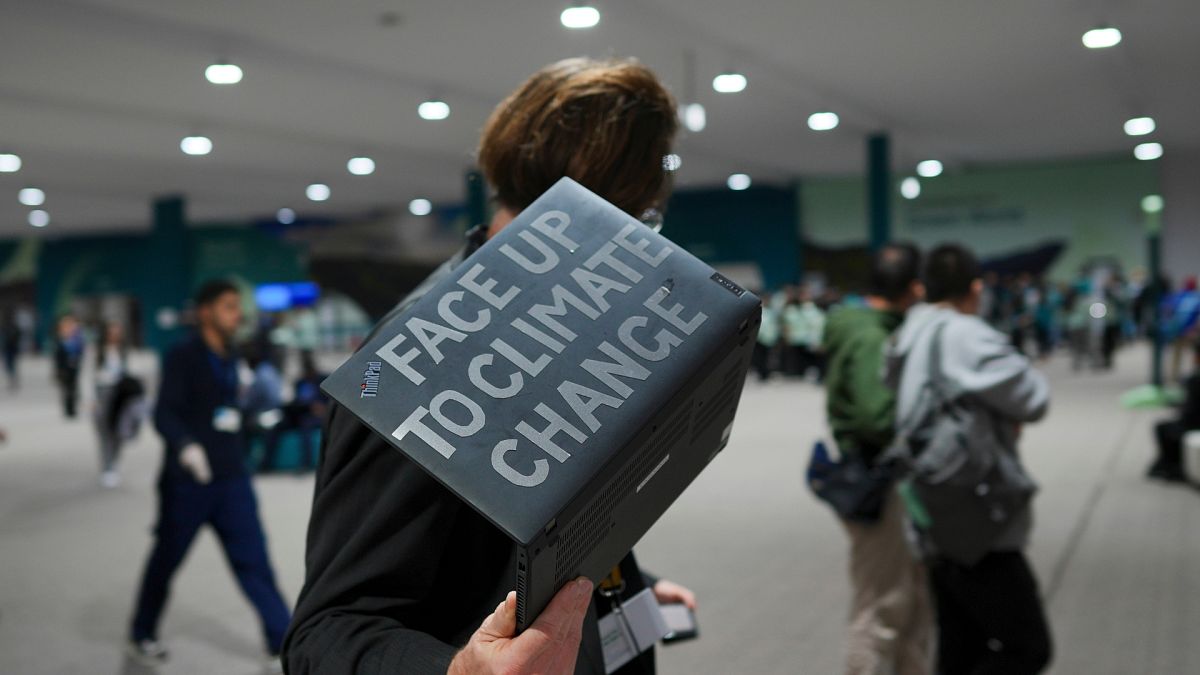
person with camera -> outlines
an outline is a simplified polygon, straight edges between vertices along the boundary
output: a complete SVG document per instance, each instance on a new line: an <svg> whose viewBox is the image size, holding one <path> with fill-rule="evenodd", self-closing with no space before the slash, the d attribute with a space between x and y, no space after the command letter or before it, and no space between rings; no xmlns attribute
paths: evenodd
<svg viewBox="0 0 1200 675"><path fill-rule="evenodd" d="M1036 579L1024 553L1032 528L1032 497L1037 488L1021 464L1017 449L1022 425L1042 419L1049 406L1049 382L1011 342L1010 337L988 325L978 315L984 286L976 257L962 246L951 244L937 247L927 255L923 279L928 303L912 308L888 348L887 381L896 387L896 452L906 460L908 472L903 483L906 503L928 561L938 627L937 672L942 675L982 674L1031 675L1042 672L1051 661L1051 637Z"/></svg>

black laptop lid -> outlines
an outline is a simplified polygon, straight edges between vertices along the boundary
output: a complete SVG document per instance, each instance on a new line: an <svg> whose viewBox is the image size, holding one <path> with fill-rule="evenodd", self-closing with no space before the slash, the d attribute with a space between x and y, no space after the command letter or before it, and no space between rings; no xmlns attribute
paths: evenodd
<svg viewBox="0 0 1200 675"><path fill-rule="evenodd" d="M754 312L760 301L660 235L570 179L563 178L405 312L377 330L372 338L322 384L324 391L519 543L530 543L677 390L698 365Z"/></svg>

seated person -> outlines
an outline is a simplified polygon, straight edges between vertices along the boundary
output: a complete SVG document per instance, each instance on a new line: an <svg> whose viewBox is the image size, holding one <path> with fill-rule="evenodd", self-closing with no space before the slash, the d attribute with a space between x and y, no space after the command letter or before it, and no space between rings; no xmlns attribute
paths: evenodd
<svg viewBox="0 0 1200 675"><path fill-rule="evenodd" d="M1190 431L1200 430L1200 341L1193 346L1195 364L1192 373L1184 382L1185 396L1178 418L1161 422L1156 425L1155 432L1158 448L1158 456L1147 472L1149 477L1174 482L1186 482L1183 459L1183 437Z"/></svg>

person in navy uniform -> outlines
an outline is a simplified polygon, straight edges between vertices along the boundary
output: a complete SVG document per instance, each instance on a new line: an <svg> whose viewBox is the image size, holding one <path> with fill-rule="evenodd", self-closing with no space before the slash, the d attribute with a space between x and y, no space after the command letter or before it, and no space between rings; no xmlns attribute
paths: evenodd
<svg viewBox="0 0 1200 675"><path fill-rule="evenodd" d="M259 615L269 655L276 663L291 615L275 581L247 467L242 430L236 355L231 346L242 317L240 292L229 281L217 280L205 283L194 296L197 332L169 351L164 360L154 422L166 445L159 483L158 519L154 544L143 575L130 630L129 654L141 663L165 662L168 652L159 640L158 627L168 596L171 580L202 525L212 525L239 585Z"/></svg>

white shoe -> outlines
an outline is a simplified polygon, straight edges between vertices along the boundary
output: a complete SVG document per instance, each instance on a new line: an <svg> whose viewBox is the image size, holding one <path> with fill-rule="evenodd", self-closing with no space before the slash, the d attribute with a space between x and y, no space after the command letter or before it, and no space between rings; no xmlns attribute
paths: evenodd
<svg viewBox="0 0 1200 675"><path fill-rule="evenodd" d="M158 641L146 639L138 641L129 641L126 650L128 655L136 662L142 665L152 667L164 664L168 657L168 652L165 646Z"/></svg>
<svg viewBox="0 0 1200 675"><path fill-rule="evenodd" d="M118 487L121 483L121 477L119 473L114 470L103 471L100 477L100 485L106 489L112 489Z"/></svg>

